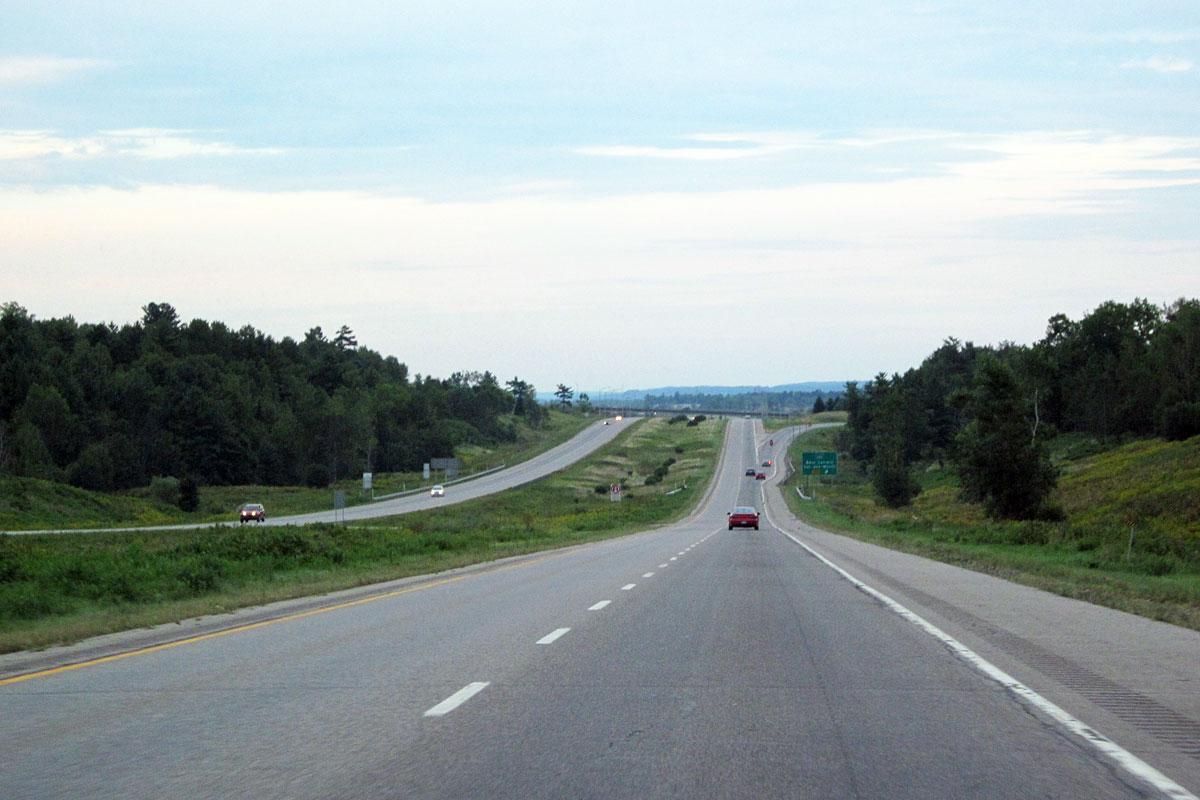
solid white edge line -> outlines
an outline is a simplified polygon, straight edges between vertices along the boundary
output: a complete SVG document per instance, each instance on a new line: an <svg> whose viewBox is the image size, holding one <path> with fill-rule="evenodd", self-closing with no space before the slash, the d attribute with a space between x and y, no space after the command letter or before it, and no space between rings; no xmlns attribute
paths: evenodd
<svg viewBox="0 0 1200 800"><path fill-rule="evenodd" d="M788 532L776 525L778 530L809 553L865 593L875 598L891 610L940 641L956 656L990 679L999 684L1023 702L1036 708L1068 731L1082 738L1091 746L1128 773L1149 784L1171 800L1200 800L1196 796L1161 772L1003 671L946 633L893 599L863 582Z"/></svg>
<svg viewBox="0 0 1200 800"><path fill-rule="evenodd" d="M544 645L552 643L569 631L570 627L566 627L556 629L538 640L535 644Z"/></svg>
<svg viewBox="0 0 1200 800"><path fill-rule="evenodd" d="M652 577L655 573L652 571L645 573L641 577L646 578Z"/></svg>
<svg viewBox="0 0 1200 800"><path fill-rule="evenodd" d="M443 716L461 705L488 686L490 682L472 682L423 713L425 717L434 717Z"/></svg>
<svg viewBox="0 0 1200 800"><path fill-rule="evenodd" d="M594 611L601 610L607 606L612 602L609 600L603 600L596 603L588 608L589 611Z"/></svg>
<svg viewBox="0 0 1200 800"><path fill-rule="evenodd" d="M634 583L631 583L627 584L622 587L622 591L628 591L635 587L637 585Z"/></svg>

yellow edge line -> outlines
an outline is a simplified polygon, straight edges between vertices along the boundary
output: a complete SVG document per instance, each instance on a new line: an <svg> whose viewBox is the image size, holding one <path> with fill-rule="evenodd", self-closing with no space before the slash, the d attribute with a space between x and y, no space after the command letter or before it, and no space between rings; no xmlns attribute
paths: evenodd
<svg viewBox="0 0 1200 800"><path fill-rule="evenodd" d="M434 588L478 576L535 564L566 554L557 553L538 558L469 575L461 575L353 600L224 629L181 639L24 674L0 679L0 686L5 686L149 654L242 632L250 631L285 622L289 622L343 609L362 605L426 589Z"/></svg>

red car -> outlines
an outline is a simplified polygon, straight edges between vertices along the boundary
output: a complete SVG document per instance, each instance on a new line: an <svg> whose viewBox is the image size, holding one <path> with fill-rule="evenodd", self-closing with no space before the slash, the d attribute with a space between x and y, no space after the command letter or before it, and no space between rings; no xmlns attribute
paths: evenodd
<svg viewBox="0 0 1200 800"><path fill-rule="evenodd" d="M732 530L736 527L751 527L755 530L759 530L759 514L755 508L751 507L735 507L732 512L728 512L728 529Z"/></svg>
<svg viewBox="0 0 1200 800"><path fill-rule="evenodd" d="M756 480L765 480L767 476L764 472L758 472L755 477L756 477Z"/></svg>
<svg viewBox="0 0 1200 800"><path fill-rule="evenodd" d="M248 503L241 506L240 511L240 523L244 523L250 521L264 522L266 518L265 509L262 504Z"/></svg>

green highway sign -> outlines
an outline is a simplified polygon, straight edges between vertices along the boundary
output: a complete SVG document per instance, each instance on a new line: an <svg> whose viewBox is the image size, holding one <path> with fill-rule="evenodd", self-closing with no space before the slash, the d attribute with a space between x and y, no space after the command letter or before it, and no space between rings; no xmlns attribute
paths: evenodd
<svg viewBox="0 0 1200 800"><path fill-rule="evenodd" d="M802 456L802 475L836 475L838 471L837 451L803 451Z"/></svg>

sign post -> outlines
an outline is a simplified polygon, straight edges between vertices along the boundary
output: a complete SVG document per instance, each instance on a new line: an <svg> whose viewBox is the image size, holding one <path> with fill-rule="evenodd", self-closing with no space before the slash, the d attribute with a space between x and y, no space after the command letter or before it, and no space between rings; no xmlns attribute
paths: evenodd
<svg viewBox="0 0 1200 800"><path fill-rule="evenodd" d="M370 491L373 499L373 473L369 472L364 472L362 478L362 488L364 493Z"/></svg>
<svg viewBox="0 0 1200 800"><path fill-rule="evenodd" d="M802 474L810 477L810 488L811 496L816 500L815 487L811 483L811 476L832 475L838 475L838 455L836 451L802 451Z"/></svg>
<svg viewBox="0 0 1200 800"><path fill-rule="evenodd" d="M615 483L610 486L610 502L619 502L622 500L621 487L619 483Z"/></svg>
<svg viewBox="0 0 1200 800"><path fill-rule="evenodd" d="M346 494L345 491L340 490L336 490L333 497L334 517L335 522L339 521L339 515L341 522L345 523Z"/></svg>

